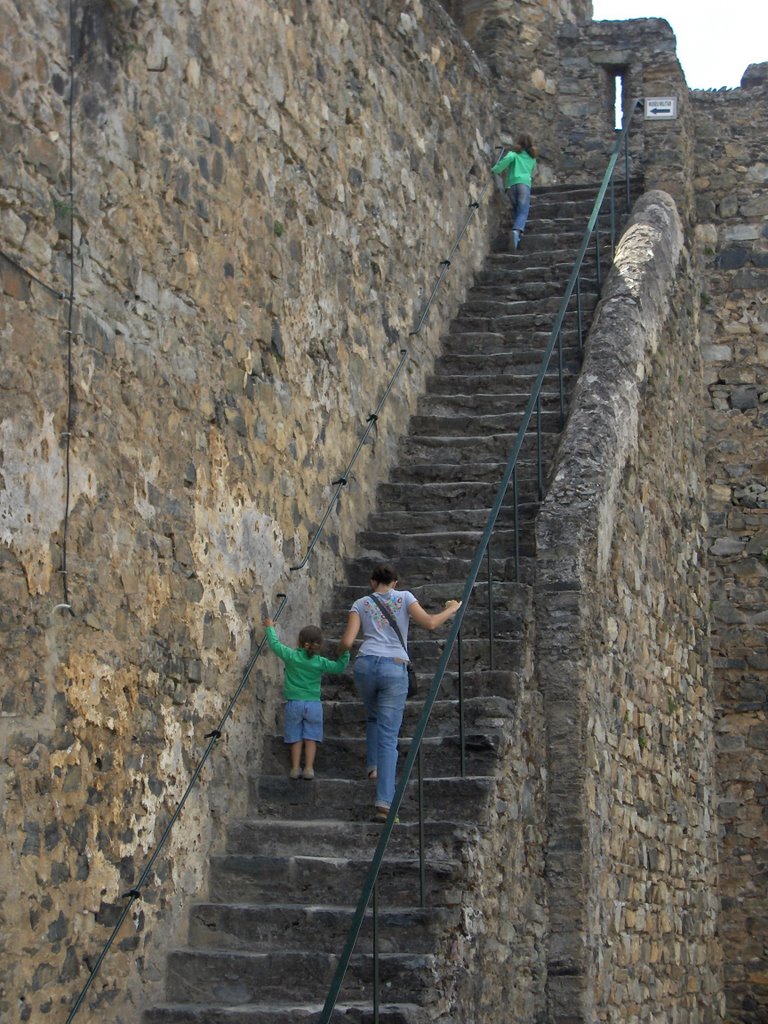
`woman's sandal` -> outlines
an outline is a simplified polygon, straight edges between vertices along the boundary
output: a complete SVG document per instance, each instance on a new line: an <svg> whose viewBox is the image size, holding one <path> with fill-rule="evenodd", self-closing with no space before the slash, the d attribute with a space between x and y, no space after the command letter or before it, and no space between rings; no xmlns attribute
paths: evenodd
<svg viewBox="0 0 768 1024"><path fill-rule="evenodd" d="M383 824L387 821L389 814L389 808L379 806L375 806L374 813L374 822ZM399 818L395 817L394 822L395 824L399 824Z"/></svg>

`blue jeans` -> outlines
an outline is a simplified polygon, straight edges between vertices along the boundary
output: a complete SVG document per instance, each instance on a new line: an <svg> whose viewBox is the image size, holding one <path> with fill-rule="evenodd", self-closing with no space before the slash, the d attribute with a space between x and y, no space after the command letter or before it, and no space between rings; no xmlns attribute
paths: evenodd
<svg viewBox="0 0 768 1024"><path fill-rule="evenodd" d="M291 744L307 739L318 742L323 742L323 710L321 701L288 700L284 702L284 743Z"/></svg>
<svg viewBox="0 0 768 1024"><path fill-rule="evenodd" d="M527 221L531 202L531 187L525 184L518 183L511 186L507 191L514 216L513 229L522 232L524 231Z"/></svg>
<svg viewBox="0 0 768 1024"><path fill-rule="evenodd" d="M357 691L363 701L367 712L366 729L367 764L369 769L375 766L377 770L376 805L387 808L391 805L396 785L397 745L408 689L407 664L389 657L365 655L356 657L354 665L354 678Z"/></svg>

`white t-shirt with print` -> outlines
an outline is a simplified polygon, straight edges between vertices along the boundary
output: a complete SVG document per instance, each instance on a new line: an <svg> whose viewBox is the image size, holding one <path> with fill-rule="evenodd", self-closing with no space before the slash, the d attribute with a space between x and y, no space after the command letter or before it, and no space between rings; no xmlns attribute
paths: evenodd
<svg viewBox="0 0 768 1024"><path fill-rule="evenodd" d="M351 610L359 614L364 639L358 654L408 659L396 633L381 610L369 595L354 602ZM385 594L376 594L377 599L385 604L397 623L406 644L407 643L409 619L408 608L418 600L411 592L391 590Z"/></svg>

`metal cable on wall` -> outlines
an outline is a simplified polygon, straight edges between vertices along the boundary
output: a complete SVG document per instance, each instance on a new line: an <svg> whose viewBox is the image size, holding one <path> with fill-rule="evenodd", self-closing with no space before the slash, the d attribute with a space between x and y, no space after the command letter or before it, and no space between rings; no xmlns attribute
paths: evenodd
<svg viewBox="0 0 768 1024"><path fill-rule="evenodd" d="M43 281L22 264L19 260L2 250L0 250L0 257L36 284L54 296L62 300L67 297L66 293L50 285Z"/></svg>
<svg viewBox="0 0 768 1024"><path fill-rule="evenodd" d="M60 574L62 579L63 599L56 607L74 613L71 605L68 578L68 537L71 491L71 444L73 420L72 394L73 390L73 334L75 291L74 246L74 104L75 82L74 65L75 61L73 0L69 1L69 52L68 57L69 77L68 118L68 186L67 191L69 223L69 288L66 300L68 304L67 325L65 332L66 346L66 386L67 390L65 430L61 434L64 444L65 482L65 496L62 533Z"/></svg>

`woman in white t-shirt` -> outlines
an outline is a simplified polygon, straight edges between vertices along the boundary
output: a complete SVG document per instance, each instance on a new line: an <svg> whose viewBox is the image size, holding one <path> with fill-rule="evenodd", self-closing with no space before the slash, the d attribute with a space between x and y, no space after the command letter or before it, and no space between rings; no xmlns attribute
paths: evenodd
<svg viewBox="0 0 768 1024"><path fill-rule="evenodd" d="M363 640L354 662L354 676L356 688L365 705L367 713L366 731L367 771L369 779L376 780L375 821L385 821L395 792L398 737L408 690L408 656L395 631L371 595L356 600L350 611L347 625L339 646L339 655L350 649L362 628ZM426 613L412 592L396 590L397 576L392 566L384 564L373 569L370 581L373 595L384 604L395 620L406 645L410 620L431 631L455 615L461 603L455 600L447 601L444 610L435 614Z"/></svg>

